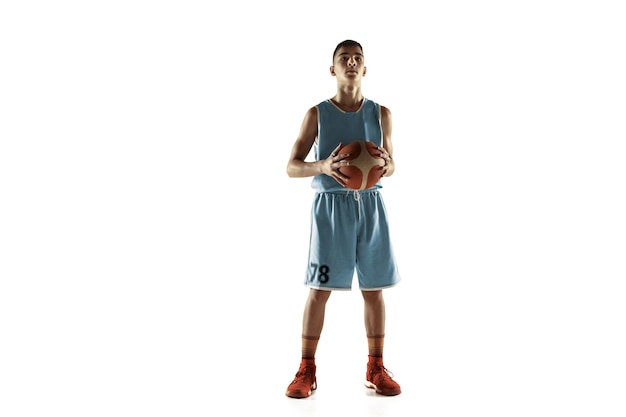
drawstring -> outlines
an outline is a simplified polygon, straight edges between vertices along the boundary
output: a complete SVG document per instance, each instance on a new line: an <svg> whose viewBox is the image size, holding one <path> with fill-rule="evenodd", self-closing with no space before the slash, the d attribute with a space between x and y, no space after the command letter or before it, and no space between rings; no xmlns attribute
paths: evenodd
<svg viewBox="0 0 626 417"><path fill-rule="evenodd" d="M358 205L358 214L359 222L361 219L361 199L359 191L355 190L353 192L352 190L353 198L357 201Z"/></svg>

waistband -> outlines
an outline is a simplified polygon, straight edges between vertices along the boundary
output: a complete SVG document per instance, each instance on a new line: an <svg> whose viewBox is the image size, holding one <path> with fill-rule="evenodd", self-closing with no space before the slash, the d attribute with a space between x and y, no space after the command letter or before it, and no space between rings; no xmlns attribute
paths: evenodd
<svg viewBox="0 0 626 417"><path fill-rule="evenodd" d="M346 188L348 189L343 190L321 191L316 191L315 193L316 195L329 194L343 195L352 196L369 194L373 194L380 193L380 188L371 188L364 190L355 190Z"/></svg>

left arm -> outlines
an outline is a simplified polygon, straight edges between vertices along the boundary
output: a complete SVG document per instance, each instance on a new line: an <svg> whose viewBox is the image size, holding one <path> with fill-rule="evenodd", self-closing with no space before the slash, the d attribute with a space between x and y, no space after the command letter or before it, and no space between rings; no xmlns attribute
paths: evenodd
<svg viewBox="0 0 626 417"><path fill-rule="evenodd" d="M381 116L382 138L382 145L380 157L382 157L385 161L385 168L383 176L388 177L394 173L395 169L395 163L392 156L393 155L392 134L392 117L389 109L381 105Z"/></svg>

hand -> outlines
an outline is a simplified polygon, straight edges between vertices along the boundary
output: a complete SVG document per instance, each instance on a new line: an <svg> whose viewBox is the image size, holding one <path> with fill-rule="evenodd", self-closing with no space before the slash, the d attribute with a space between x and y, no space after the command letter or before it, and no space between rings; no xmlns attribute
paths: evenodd
<svg viewBox="0 0 626 417"><path fill-rule="evenodd" d="M324 160L322 167L323 173L332 177L340 184L345 187L345 183L349 178L341 173L338 169L343 166L348 166L351 162L344 160L351 155L348 153L343 153L339 154L339 151L343 145L342 143L338 143L340 144L333 150L328 158Z"/></svg>
<svg viewBox="0 0 626 417"><path fill-rule="evenodd" d="M383 159L385 163L383 167L383 176L385 176L387 172L392 161L392 159L390 155L384 148L379 146L377 149L380 152L378 156Z"/></svg>

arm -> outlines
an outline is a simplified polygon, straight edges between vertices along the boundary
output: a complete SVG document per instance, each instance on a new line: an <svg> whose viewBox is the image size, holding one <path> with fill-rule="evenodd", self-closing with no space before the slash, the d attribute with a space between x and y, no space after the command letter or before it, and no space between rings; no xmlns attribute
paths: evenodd
<svg viewBox="0 0 626 417"><path fill-rule="evenodd" d="M341 183L348 179L337 170L341 166L348 164L342 161L347 155L342 154L338 156L338 151L342 145L341 143L335 148L330 156L324 160L310 162L306 162L305 159L309 153L316 139L318 132L317 107L312 107L307 112L305 116L298 136L293 146L286 170L289 177L295 178L302 177L309 177L324 174L331 176Z"/></svg>
<svg viewBox="0 0 626 417"><path fill-rule="evenodd" d="M381 108L381 112L382 142L381 157L386 160L385 171L383 176L388 177L394 173L395 169L395 163L392 157L393 153L392 136L392 118L390 110L382 105Z"/></svg>

